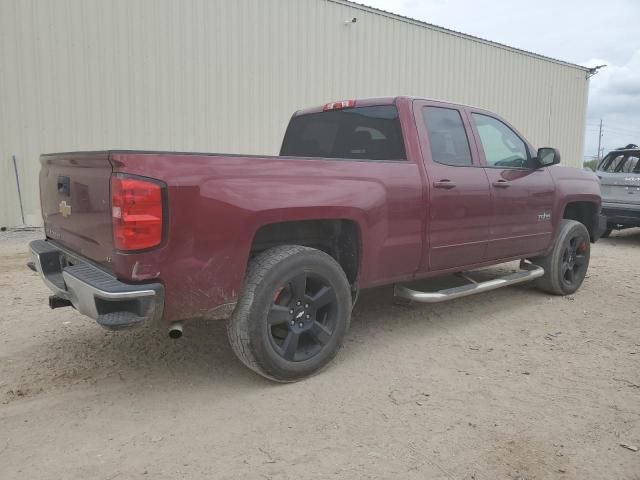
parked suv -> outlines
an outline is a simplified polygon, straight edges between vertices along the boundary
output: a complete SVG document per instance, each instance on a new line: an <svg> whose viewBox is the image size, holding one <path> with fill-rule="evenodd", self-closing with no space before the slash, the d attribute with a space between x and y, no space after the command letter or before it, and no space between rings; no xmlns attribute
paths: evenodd
<svg viewBox="0 0 640 480"><path fill-rule="evenodd" d="M620 229L632 227L640 227L640 149L637 145L631 144L611 152L599 163L596 172L601 182L601 191L603 204L603 213L607 218L607 228L603 236L608 236L613 229Z"/></svg>

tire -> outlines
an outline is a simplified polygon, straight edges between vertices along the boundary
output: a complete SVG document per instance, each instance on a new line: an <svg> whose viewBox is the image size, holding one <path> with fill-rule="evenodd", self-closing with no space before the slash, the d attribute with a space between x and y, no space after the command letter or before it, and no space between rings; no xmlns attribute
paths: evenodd
<svg viewBox="0 0 640 480"><path fill-rule="evenodd" d="M536 281L537 288L548 293L559 295L568 295L576 292L583 282L588 268L590 257L590 238L589 233L585 226L577 221L563 219L560 224L557 238L552 251L547 256L532 258L531 262L544 268L545 274Z"/></svg>
<svg viewBox="0 0 640 480"><path fill-rule="evenodd" d="M250 262L243 290L233 314L227 323L228 337L234 353L246 366L262 376L278 382L293 382L310 376L322 369L333 359L341 346L350 324L352 302L349 283L340 265L330 256L316 249L295 245L272 248L260 254Z"/></svg>

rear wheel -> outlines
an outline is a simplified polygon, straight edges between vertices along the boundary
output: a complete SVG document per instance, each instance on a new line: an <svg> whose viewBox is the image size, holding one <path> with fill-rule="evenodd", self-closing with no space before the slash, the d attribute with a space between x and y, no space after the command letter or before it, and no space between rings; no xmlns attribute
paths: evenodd
<svg viewBox="0 0 640 480"><path fill-rule="evenodd" d="M544 268L546 274L537 280L537 287L546 292L558 295L566 295L574 293L581 285L586 275L590 258L590 239L589 232L583 224L573 220L562 220L559 229L560 230L553 249L548 256L531 259L533 263Z"/></svg>
<svg viewBox="0 0 640 480"><path fill-rule="evenodd" d="M336 354L349 327L352 303L349 283L340 265L330 256L318 250L301 246L281 246L264 252L251 261L248 271L245 286L237 306L227 325L231 345L238 358L247 366L262 376L281 382L292 382L309 376L326 366Z"/></svg>

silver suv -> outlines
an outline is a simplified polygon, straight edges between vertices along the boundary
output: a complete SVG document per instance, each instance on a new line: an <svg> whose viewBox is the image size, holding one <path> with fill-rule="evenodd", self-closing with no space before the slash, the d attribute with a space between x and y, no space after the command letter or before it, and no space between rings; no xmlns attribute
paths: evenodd
<svg viewBox="0 0 640 480"><path fill-rule="evenodd" d="M608 236L612 230L633 227L640 227L640 148L636 145L630 144L623 148L612 151L599 163L596 173L600 179L603 205L603 214L607 216L607 229L603 236Z"/></svg>

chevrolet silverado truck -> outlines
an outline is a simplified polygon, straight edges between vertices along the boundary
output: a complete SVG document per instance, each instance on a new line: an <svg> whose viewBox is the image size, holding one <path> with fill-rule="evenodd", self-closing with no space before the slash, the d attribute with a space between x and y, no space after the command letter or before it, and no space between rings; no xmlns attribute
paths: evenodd
<svg viewBox="0 0 640 480"><path fill-rule="evenodd" d="M115 330L155 322L177 339L189 319L226 319L231 348L246 366L271 380L294 382L318 371L334 358L346 335L359 290L395 283L395 295L404 301L438 302L528 281L550 294L573 294L583 282L589 264L590 246L604 232L599 181L594 174L557 165L561 155L553 148L536 149L510 124L491 112L467 106L417 98L401 97L340 101L294 113L287 128L279 157L119 150L41 155L40 192L46 239L31 242L32 267L54 293L49 300L51 308L71 306L104 327ZM457 273L470 283L439 291L416 291L406 285L412 280ZM478 282L464 272L519 259L521 268L500 277Z"/></svg>

